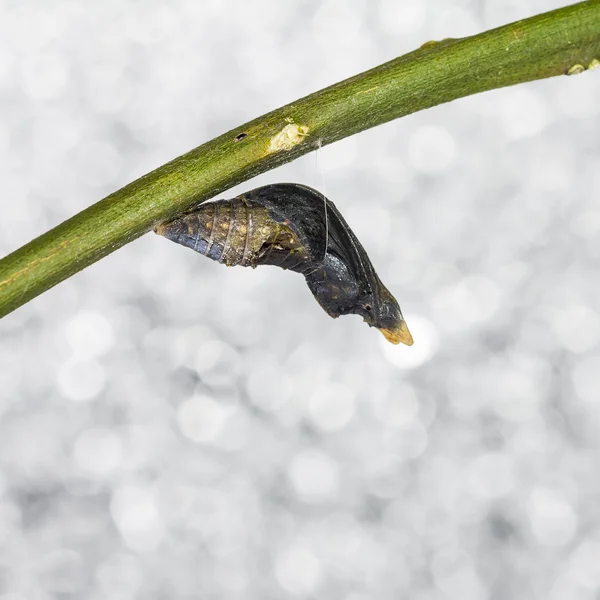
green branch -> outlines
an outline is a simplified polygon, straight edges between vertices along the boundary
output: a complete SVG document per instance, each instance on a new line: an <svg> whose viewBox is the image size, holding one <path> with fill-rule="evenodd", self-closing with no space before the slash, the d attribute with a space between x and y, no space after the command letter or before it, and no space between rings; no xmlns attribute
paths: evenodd
<svg viewBox="0 0 600 600"><path fill-rule="evenodd" d="M600 65L600 0L590 0L530 18L467 38L426 43L422 48L273 111L198 147L119 190L0 260L0 318L56 284L150 230L156 225L233 186L327 144L399 117L462 97L492 89L564 74L574 74Z"/></svg>

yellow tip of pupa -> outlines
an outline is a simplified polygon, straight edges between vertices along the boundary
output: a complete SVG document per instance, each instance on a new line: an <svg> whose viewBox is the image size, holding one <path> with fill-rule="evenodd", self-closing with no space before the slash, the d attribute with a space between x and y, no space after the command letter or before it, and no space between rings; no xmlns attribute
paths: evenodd
<svg viewBox="0 0 600 600"><path fill-rule="evenodd" d="M398 345L396 344L402 343L408 346L412 346L414 342L413 338L405 322L403 320L398 327L394 329L385 329L381 328L380 330L386 339L393 344Z"/></svg>

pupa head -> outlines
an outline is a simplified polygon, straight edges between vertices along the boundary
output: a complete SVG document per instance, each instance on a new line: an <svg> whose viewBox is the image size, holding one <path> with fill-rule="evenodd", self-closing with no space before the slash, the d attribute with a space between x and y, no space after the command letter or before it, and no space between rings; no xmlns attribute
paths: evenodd
<svg viewBox="0 0 600 600"><path fill-rule="evenodd" d="M396 344L402 343L409 346L413 345L413 339L402 314L399 304L394 297L380 281L380 287L376 302L367 305L365 309L368 315L364 317L365 321L371 326L378 328L389 342Z"/></svg>
<svg viewBox="0 0 600 600"><path fill-rule="evenodd" d="M371 277L368 283L356 281L347 265L338 257L331 253L326 256L321 268L306 275L307 283L315 298L326 312L333 318L348 314L359 314L367 324L380 330L387 340L394 344L404 343L409 346L413 344L413 339L407 326L398 303L394 297L381 282L375 273L371 271Z"/></svg>

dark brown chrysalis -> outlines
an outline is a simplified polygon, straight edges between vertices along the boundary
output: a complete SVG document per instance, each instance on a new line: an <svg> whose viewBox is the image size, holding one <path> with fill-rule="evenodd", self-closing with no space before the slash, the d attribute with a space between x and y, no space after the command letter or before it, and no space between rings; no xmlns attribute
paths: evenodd
<svg viewBox="0 0 600 600"><path fill-rule="evenodd" d="M359 314L371 326L377 327L391 343L412 345L413 341L396 300L380 281L364 249L333 203L314 189L299 184L286 183L263 186L229 200L220 200L201 204L194 210L176 219L158 226L155 232L228 266L245 266L274 265L303 274L312 293L324 310L333 318L347 314Z"/></svg>

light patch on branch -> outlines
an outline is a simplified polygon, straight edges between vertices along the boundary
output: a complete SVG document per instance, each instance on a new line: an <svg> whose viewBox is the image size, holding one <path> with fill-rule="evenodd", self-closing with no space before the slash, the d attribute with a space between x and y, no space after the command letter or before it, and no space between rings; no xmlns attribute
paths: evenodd
<svg viewBox="0 0 600 600"><path fill-rule="evenodd" d="M579 64L575 64L568 69L567 74L568 75L570 76L580 74L584 72L585 71L585 67L583 65Z"/></svg>
<svg viewBox="0 0 600 600"><path fill-rule="evenodd" d="M274 136L271 138L269 146L269 153L289 150L303 141L303 140L308 134L310 128L307 125L297 124L290 122Z"/></svg>

